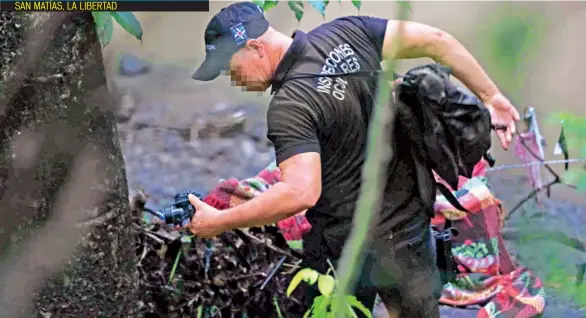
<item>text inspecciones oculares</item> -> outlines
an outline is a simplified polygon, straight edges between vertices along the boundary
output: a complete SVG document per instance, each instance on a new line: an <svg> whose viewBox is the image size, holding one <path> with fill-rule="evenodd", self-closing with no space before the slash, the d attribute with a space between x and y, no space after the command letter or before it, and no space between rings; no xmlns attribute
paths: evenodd
<svg viewBox="0 0 586 318"><path fill-rule="evenodd" d="M356 56L354 51L348 43L344 43L339 45L327 54L324 65L322 67L320 74L330 74L353 73L361 69L361 66ZM330 77L319 77L316 90L321 93L329 94L339 100L345 100L346 88L348 83L345 79L338 77L334 78Z"/></svg>

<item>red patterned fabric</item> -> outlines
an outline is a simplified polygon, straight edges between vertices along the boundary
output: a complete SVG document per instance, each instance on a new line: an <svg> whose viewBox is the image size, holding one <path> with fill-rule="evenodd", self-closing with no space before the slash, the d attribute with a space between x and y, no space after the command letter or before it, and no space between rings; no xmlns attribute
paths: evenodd
<svg viewBox="0 0 586 318"><path fill-rule="evenodd" d="M514 153L524 164L536 163L541 160L534 155L541 156L537 138L535 132L527 132L515 137L514 142ZM540 165L530 165L528 168L532 188L537 189L542 187L541 169ZM534 196L538 202L541 202L543 194L539 192Z"/></svg>
<svg viewBox="0 0 586 318"><path fill-rule="evenodd" d="M235 179L230 179L223 181L212 190L203 200L204 202L217 209L222 210L230 208L230 204L232 195L236 190L239 185L239 180Z"/></svg>
<svg viewBox="0 0 586 318"><path fill-rule="evenodd" d="M276 222L284 237L287 241L291 241L302 240L303 234L308 232L311 228L311 224L307 220L305 216L301 214Z"/></svg>
<svg viewBox="0 0 586 318"><path fill-rule="evenodd" d="M261 171L257 176L240 181L233 178L221 182L202 200L206 203L220 210L224 210L242 203L255 197L269 188L274 184L280 181L281 175L280 171L275 165L271 165ZM302 236L311 229L311 225L307 220L303 213L278 221L277 225L286 240L291 241L302 240Z"/></svg>
<svg viewBox="0 0 586 318"><path fill-rule="evenodd" d="M483 159L474 167L472 174L472 177L477 177L482 176L483 178L486 174L486 171L489 165L487 161ZM454 191L449 184L439 177L435 172L433 172L434 176L435 177L437 182L440 182L450 189L450 190ZM463 187L463 186L469 179L463 176L459 176L458 189Z"/></svg>
<svg viewBox="0 0 586 318"><path fill-rule="evenodd" d="M437 197L435 207L436 216L431 223L435 225L443 225L446 219L450 219L454 228L460 233L453 238L452 254L458 265L459 274L455 282L444 285L440 302L447 305L460 306L483 305L477 314L478 318L533 317L543 313L545 305L545 295L541 279L526 267L515 267L505 247L500 231L499 217L500 201L494 197L482 175L486 169L486 163L482 163L475 171L478 175L469 180L459 180L464 182L454 194L461 204L471 213L467 213L457 210L442 196Z"/></svg>

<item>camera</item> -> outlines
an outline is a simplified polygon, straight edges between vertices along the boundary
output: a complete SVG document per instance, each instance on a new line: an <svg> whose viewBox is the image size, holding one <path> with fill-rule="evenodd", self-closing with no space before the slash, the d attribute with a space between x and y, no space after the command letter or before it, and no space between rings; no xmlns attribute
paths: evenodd
<svg viewBox="0 0 586 318"><path fill-rule="evenodd" d="M201 200L202 196L198 193L192 191L189 191L176 194L174 198L175 202L169 206L165 207L161 210L157 212L157 216L163 220L167 225L172 226L178 226L176 225L184 226L188 224L195 212L195 208L190 204L188 197L189 194L193 194Z"/></svg>

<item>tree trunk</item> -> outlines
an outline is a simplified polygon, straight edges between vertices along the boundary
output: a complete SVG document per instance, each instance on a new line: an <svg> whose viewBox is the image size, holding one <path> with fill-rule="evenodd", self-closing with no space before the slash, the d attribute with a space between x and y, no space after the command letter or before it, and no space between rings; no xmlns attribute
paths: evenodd
<svg viewBox="0 0 586 318"><path fill-rule="evenodd" d="M20 13L0 12L0 74L2 78L0 89L0 236L0 317L131 317L136 302L137 280L134 239L124 164L115 123L114 110L115 104L108 93L100 46L98 42L91 13Z"/></svg>

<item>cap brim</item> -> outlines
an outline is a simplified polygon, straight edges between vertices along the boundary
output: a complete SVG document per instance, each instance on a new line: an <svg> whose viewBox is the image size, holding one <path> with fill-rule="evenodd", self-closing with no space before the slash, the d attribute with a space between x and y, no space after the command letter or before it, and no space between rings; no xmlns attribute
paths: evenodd
<svg viewBox="0 0 586 318"><path fill-rule="evenodd" d="M207 56L204 61L199 67L192 77L194 80L203 81L210 81L216 79L220 75L223 70L227 70L231 57L232 56L217 55L212 56Z"/></svg>

